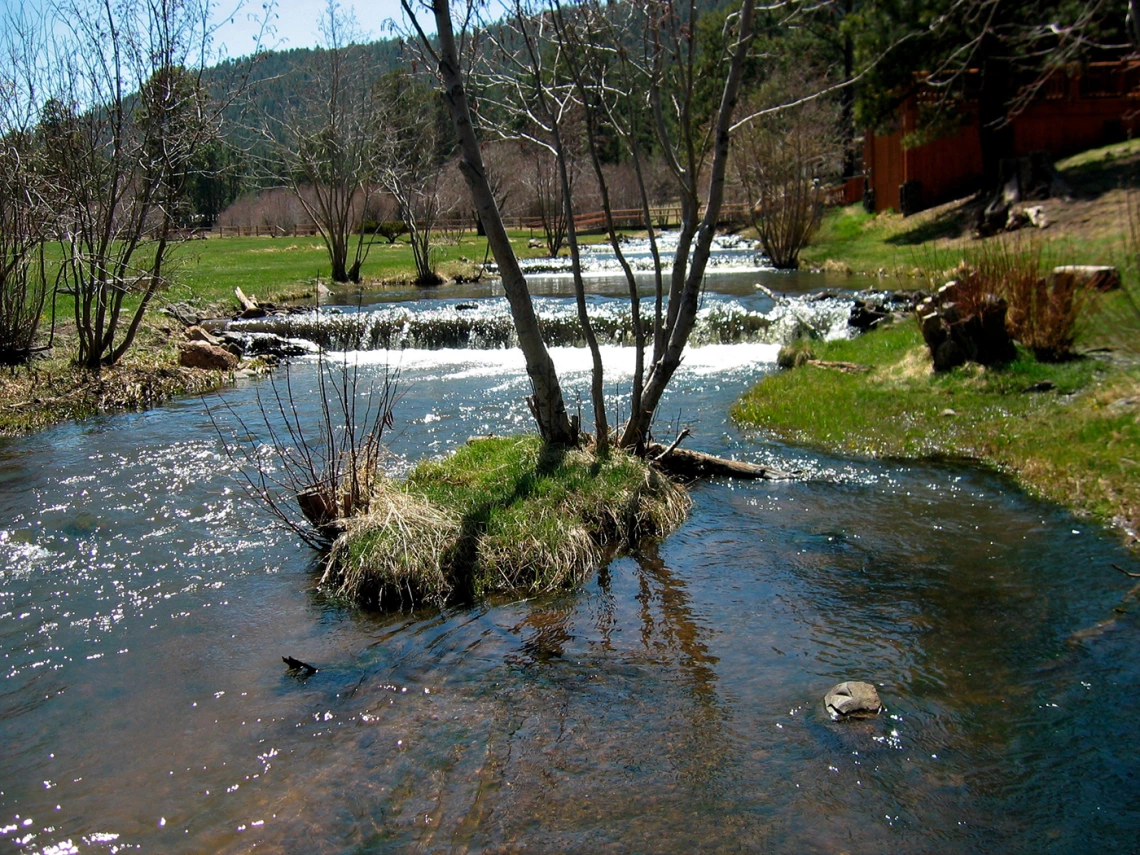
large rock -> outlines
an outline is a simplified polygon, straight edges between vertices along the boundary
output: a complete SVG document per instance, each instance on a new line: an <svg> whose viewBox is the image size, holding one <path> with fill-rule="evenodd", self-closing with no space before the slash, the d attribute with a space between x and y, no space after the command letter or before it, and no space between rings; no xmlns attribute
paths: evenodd
<svg viewBox="0 0 1140 855"><path fill-rule="evenodd" d="M835 685L825 696L825 703L828 713L834 721L852 717L871 717L877 715L884 708L873 684L859 681L848 681Z"/></svg>
<svg viewBox="0 0 1140 855"><path fill-rule="evenodd" d="M213 370L232 370L237 368L239 361L235 355L221 347L198 341L189 341L180 344L180 364L185 367Z"/></svg>
<svg viewBox="0 0 1140 855"><path fill-rule="evenodd" d="M890 316L890 310L881 303L874 303L868 300L856 298L849 316L848 325L861 331L866 331L878 325Z"/></svg>

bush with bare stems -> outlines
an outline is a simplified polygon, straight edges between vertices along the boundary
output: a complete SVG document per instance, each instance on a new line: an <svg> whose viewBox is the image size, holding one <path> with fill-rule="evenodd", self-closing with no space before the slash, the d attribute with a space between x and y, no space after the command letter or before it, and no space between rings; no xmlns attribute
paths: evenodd
<svg viewBox="0 0 1140 855"><path fill-rule="evenodd" d="M332 363L322 349L316 372L317 410L311 417L305 411L289 365L285 365L283 379L273 378L269 394L257 393L257 418L246 419L224 399L209 413L229 458L237 465L251 497L268 511L275 520L311 546L324 551L344 529L348 519L369 513L381 471L383 433L392 425L392 410L397 400L398 375L385 369L379 383L371 383L363 393L360 367L344 353Z"/></svg>
<svg viewBox="0 0 1140 855"><path fill-rule="evenodd" d="M842 151L837 109L831 102L819 99L797 107L759 116L741 127L734 145L733 158L736 175L745 193L752 219L765 253L777 269L797 269L799 264L799 254L820 226L826 194L824 182L839 173ZM795 93L780 85L774 95L766 94L771 87L764 88L743 105L743 114L761 113L768 104L788 101Z"/></svg>

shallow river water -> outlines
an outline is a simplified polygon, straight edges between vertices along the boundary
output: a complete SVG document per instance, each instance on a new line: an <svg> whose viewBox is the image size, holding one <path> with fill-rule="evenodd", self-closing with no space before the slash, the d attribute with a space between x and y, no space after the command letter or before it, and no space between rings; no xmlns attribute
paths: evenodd
<svg viewBox="0 0 1140 855"><path fill-rule="evenodd" d="M0 853L105 853L504 851L561 852L857 852L1134 851L1140 822L1140 735L1131 706L1140 694L1140 623L1123 570L1140 571L1114 537L977 469L831 458L738 432L725 417L730 402L773 365L775 344L746 341L694 349L662 412L662 433L691 424L694 447L803 471L792 482L699 484L690 518L675 535L610 564L578 591L527 601L389 615L363 613L327 600L314 590L315 556L247 504L205 409L219 400L183 399L156 410L65 425L0 448ZM454 349L359 354L366 377L399 364L403 394L389 441L397 460L444 452L471 434L526 428L523 365L513 350ZM824 715L821 698L831 685L847 678L876 682L888 710L875 721L835 724ZM555 350L571 389L586 393L588 361L577 348ZM237 414L254 417L261 380L222 393ZM301 359L289 369L303 407L311 399L315 363ZM287 674L281 656L297 656L321 669L306 681ZM620 383L625 350L608 345L609 389ZM722 287L759 312L772 307L737 284ZM470 300L493 295L470 289L438 296Z"/></svg>

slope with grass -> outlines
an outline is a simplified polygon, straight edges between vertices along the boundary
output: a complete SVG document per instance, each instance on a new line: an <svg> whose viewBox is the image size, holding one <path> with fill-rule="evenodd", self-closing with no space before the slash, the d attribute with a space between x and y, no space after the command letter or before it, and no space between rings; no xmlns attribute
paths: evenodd
<svg viewBox="0 0 1140 855"><path fill-rule="evenodd" d="M1122 528L1135 546L1140 528L1140 371L1136 365L1086 358L1055 364L1039 363L1022 349L1014 363L994 370L971 364L940 375L932 373L929 356L915 323L907 320L849 341L813 344L814 355L822 360L852 362L870 367L866 373L845 373L810 364L768 376L743 396L732 410L738 423L760 429L785 440L835 452L879 457L913 459L952 457L976 460L1008 473L1033 493Z"/></svg>
<svg viewBox="0 0 1140 855"><path fill-rule="evenodd" d="M967 247L980 243L972 237L973 225L981 200L967 197L906 217L891 211L875 215L866 213L860 204L827 210L819 233L801 255L804 266L822 267L832 260L858 273L907 273L917 267L954 267ZM1137 277L1137 270L1123 250L1128 229L1127 188L1134 185L1140 166L1140 140L1132 140L1077 154L1055 164L1072 189L1072 198L1039 201L1050 224L1045 229L1025 231L1025 236L1048 242L1058 264L1118 264L1126 276Z"/></svg>

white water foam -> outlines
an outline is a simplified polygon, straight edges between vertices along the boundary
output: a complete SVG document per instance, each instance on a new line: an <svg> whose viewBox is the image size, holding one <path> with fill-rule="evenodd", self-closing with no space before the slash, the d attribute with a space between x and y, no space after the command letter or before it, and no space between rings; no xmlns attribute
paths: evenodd
<svg viewBox="0 0 1140 855"><path fill-rule="evenodd" d="M525 373L525 362L521 351L516 348L507 349L477 350L462 348L447 348L438 350L418 349L353 351L346 353L329 353L324 357L331 365L346 361L351 365L385 365L403 372L421 372L444 379L493 378L512 379ZM687 349L678 374L704 377L721 374L728 374L774 364L780 345L769 343L711 344ZM588 348L552 347L549 351L559 374L569 377L589 373L592 368L592 359ZM608 345L600 348L607 383L631 378L634 370L634 349Z"/></svg>

